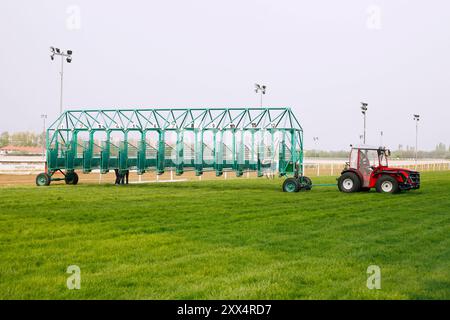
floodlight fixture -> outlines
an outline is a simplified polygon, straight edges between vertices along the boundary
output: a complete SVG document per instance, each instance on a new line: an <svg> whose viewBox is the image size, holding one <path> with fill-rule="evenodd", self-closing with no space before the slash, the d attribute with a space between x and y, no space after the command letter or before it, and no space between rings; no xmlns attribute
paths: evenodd
<svg viewBox="0 0 450 320"><path fill-rule="evenodd" d="M255 93L261 92L259 93L261 93L260 98L260 105L262 108L262 96L265 95L267 87L266 85L261 85L256 83L255 86Z"/></svg>
<svg viewBox="0 0 450 320"><path fill-rule="evenodd" d="M364 102L361 102L361 110L364 115L368 109L368 107L367 109L368 104Z"/></svg>

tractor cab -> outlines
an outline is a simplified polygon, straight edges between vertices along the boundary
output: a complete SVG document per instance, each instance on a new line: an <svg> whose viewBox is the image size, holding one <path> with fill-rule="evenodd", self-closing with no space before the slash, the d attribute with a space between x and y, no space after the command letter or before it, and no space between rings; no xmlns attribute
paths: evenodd
<svg viewBox="0 0 450 320"><path fill-rule="evenodd" d="M359 146L361 147L352 147L349 157L349 163L348 161L338 180L338 187L343 192L369 191L371 188L375 188L379 192L395 193L401 190L419 189L420 185L420 176L419 172L406 169L388 167L388 158L390 155L390 150L382 147L377 148L375 147Z"/></svg>
<svg viewBox="0 0 450 320"><path fill-rule="evenodd" d="M348 165L348 169L352 169L360 173L362 180L362 187L365 188L369 187L371 174L376 170L384 167L388 167L388 158L390 155L390 150L385 148L363 147L353 147L350 154Z"/></svg>

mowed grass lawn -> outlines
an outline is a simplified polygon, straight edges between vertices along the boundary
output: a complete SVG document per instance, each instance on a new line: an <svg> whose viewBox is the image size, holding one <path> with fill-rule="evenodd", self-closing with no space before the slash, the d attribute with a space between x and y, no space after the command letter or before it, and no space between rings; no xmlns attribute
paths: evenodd
<svg viewBox="0 0 450 320"><path fill-rule="evenodd" d="M334 187L316 187L312 191L290 194L281 192L281 179L248 179L118 186L108 185L86 185L68 186L56 183L48 187L0 187L0 298L6 299L289 299L450 299L450 171L422 174L422 190L394 195L371 193L342 194ZM381 290L369 290L366 285L368 265L378 265L381 269ZM81 290L69 290L66 286L68 265L78 265L81 270ZM313 182L332 183L335 178L320 178Z"/></svg>

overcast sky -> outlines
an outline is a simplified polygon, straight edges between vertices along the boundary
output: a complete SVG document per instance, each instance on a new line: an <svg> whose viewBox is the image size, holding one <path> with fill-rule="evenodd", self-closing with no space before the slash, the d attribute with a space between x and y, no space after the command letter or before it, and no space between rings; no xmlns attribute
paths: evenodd
<svg viewBox="0 0 450 320"><path fill-rule="evenodd" d="M415 133L414 113L421 114L419 148L432 149L439 141L450 145L450 2L446 0L379 0L243 1L188 0L180 1L77 1L1 0L0 5L0 131L42 130L41 114L48 114L49 121L55 120L59 111L59 79L60 61L50 61L50 46L73 50L73 64L65 64L64 105L66 109L100 108L171 107L251 107L260 105L254 90L254 82L268 85L264 106L289 106L294 110L304 130L306 148L314 148L313 136L319 137L319 149L346 149L350 143L358 143L363 124L359 101L368 102L368 144L380 144L380 131L384 132L383 143L395 149L399 144L414 145Z"/></svg>

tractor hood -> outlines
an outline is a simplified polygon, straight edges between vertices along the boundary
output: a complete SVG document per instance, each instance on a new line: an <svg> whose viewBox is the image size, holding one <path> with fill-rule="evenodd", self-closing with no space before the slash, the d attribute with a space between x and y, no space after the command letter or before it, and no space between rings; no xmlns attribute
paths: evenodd
<svg viewBox="0 0 450 320"><path fill-rule="evenodd" d="M388 167L384 166L380 168L385 172L390 172L394 173L400 171L410 173L418 173L418 171L405 168L397 167Z"/></svg>

